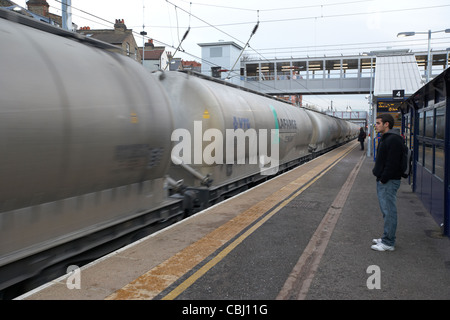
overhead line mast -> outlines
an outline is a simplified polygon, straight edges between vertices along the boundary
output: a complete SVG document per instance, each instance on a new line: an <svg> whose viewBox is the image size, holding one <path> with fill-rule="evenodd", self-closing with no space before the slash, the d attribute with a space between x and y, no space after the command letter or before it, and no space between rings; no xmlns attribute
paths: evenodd
<svg viewBox="0 0 450 320"><path fill-rule="evenodd" d="M71 0L62 0L62 28L69 31L73 31L72 28L72 13Z"/></svg>

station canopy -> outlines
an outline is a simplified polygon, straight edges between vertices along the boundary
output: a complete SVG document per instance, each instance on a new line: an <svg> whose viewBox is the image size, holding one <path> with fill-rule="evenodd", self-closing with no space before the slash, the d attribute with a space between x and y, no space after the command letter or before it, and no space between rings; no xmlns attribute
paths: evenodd
<svg viewBox="0 0 450 320"><path fill-rule="evenodd" d="M413 94L424 85L420 73L418 65L414 54L403 54L399 55L377 55L376 62L376 67L374 81L374 97L383 97L392 96L393 90L403 90L406 97Z"/></svg>

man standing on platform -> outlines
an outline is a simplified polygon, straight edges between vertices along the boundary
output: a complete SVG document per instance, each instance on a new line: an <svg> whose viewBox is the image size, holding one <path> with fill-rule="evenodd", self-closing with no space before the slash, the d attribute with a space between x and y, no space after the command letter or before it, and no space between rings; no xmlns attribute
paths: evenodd
<svg viewBox="0 0 450 320"><path fill-rule="evenodd" d="M397 207L396 203L397 197L397 192L400 186L401 181L401 164L403 139L398 133L393 131L394 119L391 114L381 114L376 119L375 128L381 135L377 150L375 166L372 171L377 178L377 194L381 211L384 219L384 232L382 238L378 239L373 239L373 244L370 248L377 251L391 251L395 250L395 246L397 222Z"/></svg>

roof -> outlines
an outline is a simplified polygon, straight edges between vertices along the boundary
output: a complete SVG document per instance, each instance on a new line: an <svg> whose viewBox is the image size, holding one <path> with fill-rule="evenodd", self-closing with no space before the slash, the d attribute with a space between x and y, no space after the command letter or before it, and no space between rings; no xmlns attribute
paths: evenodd
<svg viewBox="0 0 450 320"><path fill-rule="evenodd" d="M408 112L410 107L417 109L423 108L429 106L425 103L421 103L421 101L434 99L436 105L439 102L444 102L446 99L445 94L443 95L438 94L439 91L443 92L449 81L450 68L447 68L441 73L420 88L412 95L407 99L403 101L399 108L404 113Z"/></svg>
<svg viewBox="0 0 450 320"><path fill-rule="evenodd" d="M115 30L85 30L87 31L78 32L80 33L105 42L113 44L122 44L125 40L130 34L129 33L119 32L115 32Z"/></svg>
<svg viewBox="0 0 450 320"><path fill-rule="evenodd" d="M239 50L243 50L243 47L242 47L234 42L232 41L227 41L229 42L223 41L218 41L220 42L204 43L199 43L197 44L201 47L214 46L219 46L230 45L235 47L239 49Z"/></svg>
<svg viewBox="0 0 450 320"><path fill-rule="evenodd" d="M374 96L392 96L393 90L405 90L405 96L409 96L416 92L422 85L422 80L415 56L411 54L406 55L377 56L376 63L374 86Z"/></svg>
<svg viewBox="0 0 450 320"><path fill-rule="evenodd" d="M193 67L201 67L201 64L196 61L186 61L182 60L181 62L184 67L188 66Z"/></svg>
<svg viewBox="0 0 450 320"><path fill-rule="evenodd" d="M44 21L48 23L50 22L48 17L46 17L39 15L24 8L16 4L15 2L7 0L0 0L0 7L4 8L4 9L12 11L18 14L20 14L37 19L38 20Z"/></svg>
<svg viewBox="0 0 450 320"><path fill-rule="evenodd" d="M7 0L0 0L0 6L3 7L18 6L15 2Z"/></svg>
<svg viewBox="0 0 450 320"><path fill-rule="evenodd" d="M159 60L165 50L166 49L146 49L145 51L145 55L144 60ZM141 55L142 57L142 48L139 48Z"/></svg>

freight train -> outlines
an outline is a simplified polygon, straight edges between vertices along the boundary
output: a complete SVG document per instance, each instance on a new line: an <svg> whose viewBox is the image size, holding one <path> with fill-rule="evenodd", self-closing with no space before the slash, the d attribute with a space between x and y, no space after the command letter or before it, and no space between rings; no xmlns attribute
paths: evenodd
<svg viewBox="0 0 450 320"><path fill-rule="evenodd" d="M202 76L179 72L149 72L133 59L113 52L117 47L51 26L5 10L0 10L0 40L2 44L0 61L0 291L27 280L56 264L148 225L189 215L290 167L355 138L359 127L346 121L301 108L294 107L280 100Z"/></svg>

